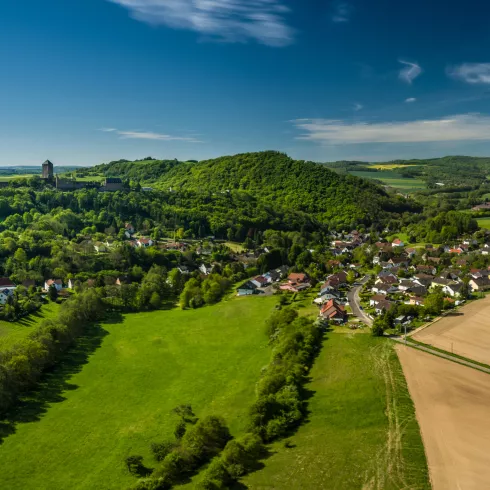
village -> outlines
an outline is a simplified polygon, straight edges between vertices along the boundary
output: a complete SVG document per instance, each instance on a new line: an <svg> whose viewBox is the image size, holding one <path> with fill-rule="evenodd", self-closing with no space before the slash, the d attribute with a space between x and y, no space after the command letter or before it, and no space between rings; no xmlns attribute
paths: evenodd
<svg viewBox="0 0 490 490"><path fill-rule="evenodd" d="M173 238L162 238L151 229L141 232L129 221L116 233L108 234L98 233L77 239L76 250L88 256L110 257L125 247L151 254L168 254L173 265L184 278L196 277L203 280L213 274L220 274L225 266L234 264L232 280L238 296L263 295L281 295L280 304L291 304L301 300L316 309L320 320L327 323L347 326L351 329L369 327L378 317L386 317L390 328L395 333L402 329L415 328L443 311L457 307L469 300L479 298L490 289L490 269L488 265L490 253L490 232L483 230L452 243L438 245L428 244L406 245L400 238L386 230L374 240L372 235L354 230L349 233L331 232L329 246L306 251L312 257L309 267L301 271L297 264L284 263L262 273L262 259L272 252L269 246L248 248L211 237L199 240L185 239L181 230L176 231ZM134 281L130 274L102 272L92 276L72 274L60 277L49 277L40 282L29 278L17 285L8 277L0 278L0 305L11 303L17 287L62 301L79 285L88 287L111 286L119 287Z"/></svg>
<svg viewBox="0 0 490 490"><path fill-rule="evenodd" d="M339 325L348 324L353 328L371 324L376 318L391 312L400 313L390 317L394 329L417 327L434 316L441 313L441 308L426 305L427 299L436 295L442 299L442 311L460 306L468 300L483 297L484 293L490 290L490 266L478 267L479 259L490 255L490 232L486 231L479 240L473 237L463 238L455 244L437 245L427 244L408 248L401 239L381 240L368 245L369 236L354 232L340 236L334 233L329 252L338 259L328 261L327 266L333 271L320 283L302 272L288 272L288 267L284 266L252 278L243 284L237 291L238 296L257 294L279 294L290 293L295 295L310 291L314 296L313 303L318 306L318 314L320 318ZM362 264L353 262L353 252L362 247L367 262Z"/></svg>

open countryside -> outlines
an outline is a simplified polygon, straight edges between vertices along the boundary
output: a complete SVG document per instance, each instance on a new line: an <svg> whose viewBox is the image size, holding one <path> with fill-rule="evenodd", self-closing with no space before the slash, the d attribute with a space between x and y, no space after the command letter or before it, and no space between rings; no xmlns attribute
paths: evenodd
<svg viewBox="0 0 490 490"><path fill-rule="evenodd" d="M2 2L0 13L0 165L0 490L490 490L490 35L490 2L437 0L401 2L262 0L26 0Z"/></svg>
<svg viewBox="0 0 490 490"><path fill-rule="evenodd" d="M413 338L421 342L484 364L490 365L490 296L487 296L485 299L471 303L461 308L456 312L450 313L445 317L426 328L416 333Z"/></svg>
<svg viewBox="0 0 490 490"><path fill-rule="evenodd" d="M192 402L192 408L200 418L208 414L220 414L226 421L235 437L246 431L248 408L254 400L254 388L262 367L267 364L270 354L266 336L264 320L274 310L275 298L239 298L204 310L184 311L177 310L129 315L120 321L102 324L81 341L82 346L65 359L60 368L46 378L40 391L24 402L11 423L2 423L0 454L0 471L3 487L14 490L63 488L92 489L96 488L117 489L129 487L134 480L124 467L124 458L133 453L141 453L148 457L150 443L170 438L178 418L172 412L173 407Z"/></svg>
<svg viewBox="0 0 490 490"><path fill-rule="evenodd" d="M490 422L488 416L488 407L490 403L490 390L489 375L418 350L398 345L397 349L415 407L427 455L433 489L440 490L482 489L487 487L490 480Z"/></svg>
<svg viewBox="0 0 490 490"><path fill-rule="evenodd" d="M390 342L385 339L377 339L368 334L338 333L327 333L322 350L311 373L311 383L306 387L311 393L309 422L288 440L290 447L286 447L284 443L276 443L271 447L272 455L267 461L264 469L251 474L244 482L248 488L256 490L282 490L306 488L350 490L356 488L398 489L403 488L429 489L430 485L423 447L419 429L398 359Z"/></svg>

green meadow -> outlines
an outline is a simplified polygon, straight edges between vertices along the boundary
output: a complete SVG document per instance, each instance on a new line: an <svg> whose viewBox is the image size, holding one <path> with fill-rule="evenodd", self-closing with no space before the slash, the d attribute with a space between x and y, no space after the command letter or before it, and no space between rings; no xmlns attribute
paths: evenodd
<svg viewBox="0 0 490 490"><path fill-rule="evenodd" d="M271 449L271 457L265 461L265 467L244 479L245 488L257 490L321 489L351 490L360 489L430 489L425 453L413 407L401 367L391 342L386 339L374 338L368 334L353 334L329 333L319 356L311 372L311 382L307 387L311 394L308 420L289 440L289 448L282 442L275 443Z"/></svg>
<svg viewBox="0 0 490 490"><path fill-rule="evenodd" d="M481 228L488 229L490 230L490 217L486 217L488 218L482 218L477 220L478 224Z"/></svg>
<svg viewBox="0 0 490 490"><path fill-rule="evenodd" d="M127 488L135 481L124 466L124 457L139 453L151 464L149 444L171 438L177 419L171 410L179 404L191 404L198 417L213 414L223 416L235 436L243 433L246 427L248 410L255 399L255 385L262 367L268 363L270 352L263 325L277 303L274 297L233 298L211 307L188 311L175 310L133 314L93 328L66 357L59 368L45 377L39 391L28 396L11 417L0 423L0 487L11 490L118 489Z"/></svg>
<svg viewBox="0 0 490 490"><path fill-rule="evenodd" d="M413 191L427 188L426 185L422 180L410 178L406 178L395 172L387 170L385 171L370 172L366 171L356 171L348 172L352 175L363 178L370 179L380 180L386 185L405 191Z"/></svg>
<svg viewBox="0 0 490 490"><path fill-rule="evenodd" d="M30 315L15 322L8 322L0 319L0 350L10 347L27 336L42 320L51 318L58 312L59 304L50 302L42 306L40 310Z"/></svg>

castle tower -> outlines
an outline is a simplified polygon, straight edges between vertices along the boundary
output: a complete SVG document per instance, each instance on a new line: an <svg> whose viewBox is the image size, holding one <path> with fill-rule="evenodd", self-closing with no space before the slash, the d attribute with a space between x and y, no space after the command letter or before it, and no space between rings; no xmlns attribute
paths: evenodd
<svg viewBox="0 0 490 490"><path fill-rule="evenodd" d="M48 180L52 180L53 178L54 172L54 168L53 163L48 160L46 160L42 165L42 178Z"/></svg>

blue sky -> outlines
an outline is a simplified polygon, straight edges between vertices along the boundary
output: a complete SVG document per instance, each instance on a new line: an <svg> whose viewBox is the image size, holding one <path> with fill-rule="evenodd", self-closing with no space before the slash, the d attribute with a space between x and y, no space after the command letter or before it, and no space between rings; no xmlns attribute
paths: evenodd
<svg viewBox="0 0 490 490"><path fill-rule="evenodd" d="M246 0L27 0L3 3L0 13L0 165L39 164L47 158L59 165L91 165L115 159L145 157L203 159L233 153L271 149L283 150L295 158L329 161L341 159L382 160L441 156L449 154L490 155L490 6L479 0L413 0L401 3L390 0Z"/></svg>

